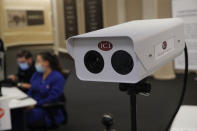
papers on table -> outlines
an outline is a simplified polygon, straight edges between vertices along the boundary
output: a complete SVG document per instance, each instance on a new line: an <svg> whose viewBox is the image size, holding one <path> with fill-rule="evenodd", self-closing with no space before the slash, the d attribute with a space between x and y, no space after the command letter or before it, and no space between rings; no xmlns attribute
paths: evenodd
<svg viewBox="0 0 197 131"><path fill-rule="evenodd" d="M33 99L29 97L23 92L18 89L19 88L13 87L9 88L5 87L2 87L2 93L4 97L8 97L9 99L9 108L12 109L21 108L33 105L37 104L35 103L37 102Z"/></svg>

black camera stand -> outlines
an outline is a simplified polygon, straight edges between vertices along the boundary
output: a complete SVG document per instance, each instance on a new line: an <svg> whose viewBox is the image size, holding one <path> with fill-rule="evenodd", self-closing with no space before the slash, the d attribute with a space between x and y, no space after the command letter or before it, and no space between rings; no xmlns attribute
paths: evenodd
<svg viewBox="0 0 197 131"><path fill-rule="evenodd" d="M131 84L121 83L119 85L119 89L122 91L127 92L130 97L130 103L131 109L130 107L131 117L131 131L137 131L137 122L136 107L137 109L136 102L137 98L136 98L138 94L140 95L149 96L151 91L151 85L144 80L141 81L135 84Z"/></svg>

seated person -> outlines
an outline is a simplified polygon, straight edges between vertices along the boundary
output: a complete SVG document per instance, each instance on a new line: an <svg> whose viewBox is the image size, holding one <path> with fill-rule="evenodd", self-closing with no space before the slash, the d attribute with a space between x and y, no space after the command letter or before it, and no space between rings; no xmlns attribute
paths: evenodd
<svg viewBox="0 0 197 131"><path fill-rule="evenodd" d="M35 69L32 55L29 51L25 50L20 50L22 51L18 52L17 56L17 60L18 66L19 66L18 71L16 75L11 75L7 77L13 81L18 82L18 86L22 88L21 89L25 92L27 92L30 87L30 80L35 71Z"/></svg>
<svg viewBox="0 0 197 131"><path fill-rule="evenodd" d="M39 123L40 121L45 122L46 126L50 127L51 125L51 120L49 116L51 114L47 114L47 112L41 108L39 107L42 105L48 103L59 101L61 96L63 95L64 86L65 84L65 80L62 74L62 70L60 66L57 58L51 54L47 52L43 52L45 53L39 53L36 58L36 63L35 67L37 72L32 76L30 83L31 83L31 87L29 91L28 90L28 95L33 98L37 101L37 105L28 108L27 115L27 121L29 125L34 125L35 123ZM53 110L55 115L54 115L56 123L59 124L63 122L64 121L64 117L62 111L58 109Z"/></svg>

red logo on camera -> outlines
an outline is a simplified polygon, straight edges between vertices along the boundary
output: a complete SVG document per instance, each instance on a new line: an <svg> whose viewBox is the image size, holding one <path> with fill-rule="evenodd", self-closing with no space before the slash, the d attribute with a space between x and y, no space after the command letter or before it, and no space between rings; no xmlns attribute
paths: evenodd
<svg viewBox="0 0 197 131"><path fill-rule="evenodd" d="M165 40L162 44L162 48L163 50L167 49L167 42Z"/></svg>
<svg viewBox="0 0 197 131"><path fill-rule="evenodd" d="M0 119L4 116L5 112L4 113L4 109L0 108Z"/></svg>
<svg viewBox="0 0 197 131"><path fill-rule="evenodd" d="M98 43L98 48L104 51L108 51L112 49L113 47L112 43L108 41L102 41Z"/></svg>

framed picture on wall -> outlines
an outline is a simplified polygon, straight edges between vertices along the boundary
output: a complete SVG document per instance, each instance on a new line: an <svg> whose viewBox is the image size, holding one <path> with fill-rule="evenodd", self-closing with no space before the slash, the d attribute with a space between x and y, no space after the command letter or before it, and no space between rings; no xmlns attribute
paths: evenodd
<svg viewBox="0 0 197 131"><path fill-rule="evenodd" d="M7 23L9 28L17 28L26 27L27 25L27 14L25 10L8 10L6 11L7 15Z"/></svg>
<svg viewBox="0 0 197 131"><path fill-rule="evenodd" d="M28 10L26 11L27 19L27 24L28 26L37 25L44 25L44 11L40 10Z"/></svg>
<svg viewBox="0 0 197 131"><path fill-rule="evenodd" d="M8 10L6 11L7 15L7 22L8 28L21 28L25 27L32 26L44 25L44 11L42 10Z"/></svg>

